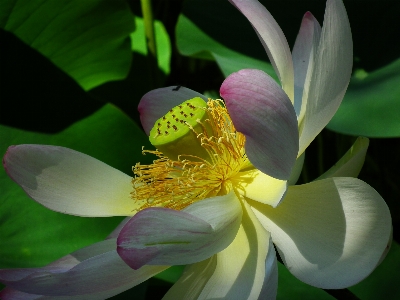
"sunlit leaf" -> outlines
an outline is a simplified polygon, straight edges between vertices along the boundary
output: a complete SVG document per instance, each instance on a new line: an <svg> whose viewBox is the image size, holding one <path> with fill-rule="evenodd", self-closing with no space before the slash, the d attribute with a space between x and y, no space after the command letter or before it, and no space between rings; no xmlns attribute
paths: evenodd
<svg viewBox="0 0 400 300"><path fill-rule="evenodd" d="M167 32L163 24L156 19L154 24L155 30L158 63L159 67L165 74L169 74L170 70L171 49L171 45L169 37ZM147 50L145 32L143 18L139 17L135 17L135 23L136 27L135 31L131 35L131 46L132 50L141 54L145 56L147 55Z"/></svg>
<svg viewBox="0 0 400 300"><path fill-rule="evenodd" d="M90 1L72 0L27 0L23 1L3 0L0 4L0 27L14 34L27 44L41 53L78 82L84 90L88 90L105 82L112 80L123 79L129 71L131 56L129 34L134 30L134 19L125 0L94 0Z"/></svg>
<svg viewBox="0 0 400 300"><path fill-rule="evenodd" d="M400 58L392 63L376 71L372 72L362 79L353 78L339 109L327 127L332 130L342 133L352 135L360 135L370 137L400 137Z"/></svg>
<svg viewBox="0 0 400 300"><path fill-rule="evenodd" d="M2 167L0 173L1 197L0 220L0 267L25 267L40 266L50 262L74 250L105 238L119 222L122 218L84 218L65 215L51 211L32 200L24 193L22 189L7 176ZM61 145L77 150L97 158L129 174L133 173L131 169L138 159L147 159L148 163L153 157L141 155L142 146L150 147L147 138L140 128L118 109L112 105L107 105L91 116L74 124L58 134L51 135L29 132L3 126L0 127L0 153L4 153L9 145L27 143Z"/></svg>

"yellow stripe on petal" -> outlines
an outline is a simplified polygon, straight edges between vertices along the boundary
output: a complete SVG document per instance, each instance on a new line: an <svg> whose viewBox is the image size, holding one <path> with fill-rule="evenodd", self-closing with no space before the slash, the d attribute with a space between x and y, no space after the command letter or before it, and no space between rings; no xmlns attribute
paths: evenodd
<svg viewBox="0 0 400 300"><path fill-rule="evenodd" d="M245 172L241 172L236 175L232 180L234 188L241 195L247 198L266 204L276 207L284 196L286 192L287 188L287 181L274 178L269 176L257 169L253 169Z"/></svg>

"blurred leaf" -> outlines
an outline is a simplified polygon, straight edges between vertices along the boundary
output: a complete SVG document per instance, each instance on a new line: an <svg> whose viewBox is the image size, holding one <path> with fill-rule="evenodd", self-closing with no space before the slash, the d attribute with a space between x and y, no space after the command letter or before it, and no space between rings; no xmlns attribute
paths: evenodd
<svg viewBox="0 0 400 300"><path fill-rule="evenodd" d="M279 277L278 282L278 290L277 299L305 299L309 300L330 299L335 299L323 290L318 288L314 287L302 282L292 275L286 267L282 264L278 262L278 273Z"/></svg>
<svg viewBox="0 0 400 300"><path fill-rule="evenodd" d="M92 98L79 86L77 82L56 66L44 56L24 43L12 33L0 29L0 91L1 95L0 124L26 130L47 133L55 133L65 129L74 123L94 113L104 104Z"/></svg>
<svg viewBox="0 0 400 300"><path fill-rule="evenodd" d="M0 255L0 264L1 268L10 267L25 267L42 266L70 252L105 238L123 218L85 218L66 215L51 211L32 200L24 193L22 189L7 176L2 167L0 173L1 197L0 220L0 238L1 242ZM142 144L149 148L148 139L141 129L117 108L110 104L105 106L93 115L71 126L58 134L51 135L29 132L3 126L0 126L0 150L3 154L9 145L27 143L59 145L69 147L97 158L126 173L131 174L131 168L139 159L144 162L150 162L153 158L149 156L142 156L141 151Z"/></svg>
<svg viewBox="0 0 400 300"><path fill-rule="evenodd" d="M165 281L170 283L174 283L179 279L182 274L183 271L185 267L186 266L182 266L178 265L176 266L172 266L166 270L154 276L154 277Z"/></svg>
<svg viewBox="0 0 400 300"><path fill-rule="evenodd" d="M391 300L400 299L399 273L400 267L400 246L397 242L393 241L391 248L387 256L384 260L373 272L370 276L358 284L350 288L351 291L363 300L369 300L382 299Z"/></svg>
<svg viewBox="0 0 400 300"><path fill-rule="evenodd" d="M78 82L84 90L88 90L105 82L124 78L128 73L131 60L129 35L134 29L133 17L126 2L122 0L94 0L90 1L72 0L27 0L23 1L3 0L0 4L0 27L16 35L28 45L37 50Z"/></svg>
<svg viewBox="0 0 400 300"><path fill-rule="evenodd" d="M163 24L159 21L155 19L155 30L157 49L157 55L159 68L167 75L170 73L171 45L170 39L166 30ZM133 51L141 54L145 56L147 55L147 50L145 32L143 18L139 17L135 17L135 31L131 33L131 47Z"/></svg>
<svg viewBox="0 0 400 300"><path fill-rule="evenodd" d="M267 61L268 57L250 24L228 1L214 1L188 0L185 1L182 13L179 17L176 31L178 51L183 55L206 59L212 59L216 61L225 76L244 68L257 68L265 71L277 81L277 77L271 65Z"/></svg>
<svg viewBox="0 0 400 300"><path fill-rule="evenodd" d="M327 128L342 133L352 135L358 135L370 137L400 137L400 58L392 63L363 77L362 79L353 78L350 84L342 103Z"/></svg>

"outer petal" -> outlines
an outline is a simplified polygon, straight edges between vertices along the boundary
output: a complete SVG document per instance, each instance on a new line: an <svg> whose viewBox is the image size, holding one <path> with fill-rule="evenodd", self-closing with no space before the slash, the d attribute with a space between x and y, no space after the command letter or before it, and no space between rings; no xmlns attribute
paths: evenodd
<svg viewBox="0 0 400 300"><path fill-rule="evenodd" d="M292 59L289 47L286 39L281 29L272 16L264 6L255 0L229 0L251 23L264 47L273 66L280 79L282 86L291 101L293 101L294 96L293 88L294 84Z"/></svg>
<svg viewBox="0 0 400 300"><path fill-rule="evenodd" d="M30 294L24 293L7 287L0 291L0 295L1 299L6 300L39 300L37 299L43 300L45 296L39 295Z"/></svg>
<svg viewBox="0 0 400 300"><path fill-rule="evenodd" d="M284 92L267 74L259 70L251 69L245 69L232 74L221 84L220 93L224 99L233 122L237 130L246 136L246 154L255 167L265 173L277 179L285 180L289 178L291 171L296 159L298 151L298 137L297 118L293 106Z"/></svg>
<svg viewBox="0 0 400 300"><path fill-rule="evenodd" d="M357 177L361 170L364 163L365 158L369 143L368 138L363 137L359 137L354 143L351 148L347 151L339 161L327 171L315 180L319 180L332 177Z"/></svg>
<svg viewBox="0 0 400 300"><path fill-rule="evenodd" d="M186 267L184 273L174 286L168 292L162 300L189 299L227 299L231 300L258 299L275 299L277 288L277 271L275 251L270 240L270 235L261 225L247 204L244 204L245 208L240 228L235 239L227 248L208 259Z"/></svg>
<svg viewBox="0 0 400 300"><path fill-rule="evenodd" d="M297 115L299 116L302 105L303 90L308 70L312 70L316 52L319 44L321 28L318 22L310 12L307 12L304 16L301 25L300 30L296 39L292 54L293 58L294 72L294 105Z"/></svg>
<svg viewBox="0 0 400 300"><path fill-rule="evenodd" d="M170 87L161 88L153 90L145 94L140 101L138 108L142 125L147 135L149 134L156 121L163 116L172 108L178 105L187 100L197 97L203 98L206 102L208 98L199 93L184 87L178 86L168 86Z"/></svg>
<svg viewBox="0 0 400 300"><path fill-rule="evenodd" d="M116 239L109 239L82 249L75 252L43 268L17 269L12 269L0 270L0 281L5 284L10 288L26 293L31 294L51 296L64 296L66 300L72 296L81 296L81 299L103 299L120 293L144 281L167 268L166 266L145 266L139 270L135 271L128 267L120 258L115 249L116 243ZM10 289L6 289L1 296L3 296L11 293Z"/></svg>
<svg viewBox="0 0 400 300"><path fill-rule="evenodd" d="M182 265L201 261L224 249L232 242L238 230L241 221L242 211L240 203L235 194L232 192L228 195L209 198L195 203L180 211L163 208L149 208L139 212L125 225L118 238L118 252L124 261L132 268L136 269L146 264L155 265Z"/></svg>
<svg viewBox="0 0 400 300"><path fill-rule="evenodd" d="M331 289L341 289L355 284L370 274L376 266L386 248L391 233L391 220L390 213L384 201L376 191L367 184L355 178L331 178L299 186L290 186L287 195L282 203L275 209L254 202L254 212L265 228L271 232L272 238L285 264L292 273L301 280L316 287Z"/></svg>
<svg viewBox="0 0 400 300"><path fill-rule="evenodd" d="M320 41L311 73L307 74L303 95L303 101L306 105L304 118L300 120L300 155L315 137L329 122L337 110L343 98L349 82L352 69L353 51L351 32L349 23L345 9L341 0L328 0L327 3L322 31Z"/></svg>
<svg viewBox="0 0 400 300"><path fill-rule="evenodd" d="M133 188L131 182L132 178L100 161L87 155L64 147L37 145L19 145L9 147L3 159L3 164L9 176L24 189L27 194L36 201L52 210L73 215L97 217L133 215L135 204L129 195Z"/></svg>
<svg viewBox="0 0 400 300"><path fill-rule="evenodd" d="M247 198L266 204L276 207L284 196L286 192L287 186L287 181L276 179L270 176L269 176L257 169L247 171L238 173L232 180L236 189L238 193Z"/></svg>

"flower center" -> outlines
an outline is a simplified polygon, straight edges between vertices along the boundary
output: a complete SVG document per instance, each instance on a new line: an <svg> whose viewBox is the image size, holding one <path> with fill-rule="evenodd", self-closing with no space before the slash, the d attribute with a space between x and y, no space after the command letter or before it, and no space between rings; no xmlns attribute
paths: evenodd
<svg viewBox="0 0 400 300"><path fill-rule="evenodd" d="M149 207L166 207L179 210L195 202L209 197L226 194L233 188L231 178L250 164L244 151L245 136L236 130L222 100L210 100L206 103L200 98L195 98L186 101L180 105L172 109L163 117L158 120L150 133L150 141L158 150L144 150L143 153L155 154L158 158L150 165L142 165L138 163L133 169L135 176L132 182L134 187L131 197L142 204L139 210Z"/></svg>

